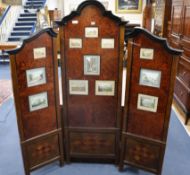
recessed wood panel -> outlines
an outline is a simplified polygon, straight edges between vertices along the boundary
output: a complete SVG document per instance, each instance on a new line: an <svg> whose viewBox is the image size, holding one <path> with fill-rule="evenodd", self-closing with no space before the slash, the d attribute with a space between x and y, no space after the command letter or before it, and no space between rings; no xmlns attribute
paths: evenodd
<svg viewBox="0 0 190 175"><path fill-rule="evenodd" d="M155 139L163 139L163 126L165 121L163 116L164 116L166 112L166 107L168 102L167 99L169 91L170 85L168 82L170 81L170 74L172 63L172 59L167 59L168 55L167 51L163 50L163 46L159 44L155 43L142 34L135 38L134 43L138 44L138 47L134 46L133 51L132 70L131 77L129 95L128 122L127 124L128 128L128 132L147 137ZM160 88L149 87L140 85L140 71L142 67L147 69L161 71L161 77ZM158 103L157 112L150 112L144 111L137 109L138 94L144 94L158 97ZM154 51L154 55L153 60L148 61L140 58L140 48L152 48ZM162 50L162 52L159 51Z"/></svg>
<svg viewBox="0 0 190 175"><path fill-rule="evenodd" d="M26 146L26 151L28 155L29 160L28 158L30 168L36 167L35 166L45 162L46 161L50 160L54 158L59 158L59 146L58 135L55 135L55 136L43 139L39 141L39 140L32 142L34 143L28 144Z"/></svg>
<svg viewBox="0 0 190 175"><path fill-rule="evenodd" d="M65 54L67 57L66 63L67 71L66 75L67 79L67 87L69 87L68 81L72 79L83 80L88 80L89 86L89 92L88 96L75 96L69 95L69 92L67 90L68 108L68 115L70 126L77 127L83 126L84 127L113 127L116 125L117 105L117 101L118 97L117 93L118 89L116 88L114 97L110 97L98 96L95 95L95 80L112 80L116 81L116 85L118 85L118 80L119 74L118 70L119 60L119 28L115 22L107 17L103 17L100 10L95 6L91 5L84 9L79 17L76 17L67 23L67 25L64 30L65 38ZM100 55L100 76L94 76L84 75L84 55ZM114 49L101 49L101 38L114 38L115 42ZM73 49L69 48L69 38L82 38L83 45L82 49ZM98 27L98 38L85 38L85 27L90 27ZM77 20L78 24L75 25L71 22ZM95 22L95 26L91 26L91 22Z"/></svg>
<svg viewBox="0 0 190 175"><path fill-rule="evenodd" d="M115 154L115 143L116 141L115 136L114 134L104 133L98 133L100 134L94 133L84 133L80 132L76 133L72 132L70 134L70 141L71 147L70 152L71 150L71 155L79 154L94 155L110 155L114 156Z"/></svg>
<svg viewBox="0 0 190 175"><path fill-rule="evenodd" d="M54 63L52 59L53 52L52 47L53 49L52 41L51 37L46 33L45 35L39 36L37 40L33 40L32 42L25 44L24 49L19 52L16 56L17 75L18 87L19 96L21 105L20 105L22 116L24 139L28 139L41 134L46 133L57 128L56 113L56 108L54 80L54 66L53 68ZM46 84L31 87L27 87L26 71L35 68L39 68L44 66L46 75ZM29 110L29 96L32 95L37 94L40 92L47 92L48 102L48 107L43 109L38 110L31 112ZM46 51L46 57L39 59L34 59L34 53L33 49L45 47Z"/></svg>
<svg viewBox="0 0 190 175"><path fill-rule="evenodd" d="M129 162L132 164L133 164L137 165L141 167L145 167L153 171L157 172L157 169L159 169L159 165L158 163L160 160L161 151L162 151L159 145L151 144L143 140L142 142L142 140L127 138L126 144L125 161Z"/></svg>

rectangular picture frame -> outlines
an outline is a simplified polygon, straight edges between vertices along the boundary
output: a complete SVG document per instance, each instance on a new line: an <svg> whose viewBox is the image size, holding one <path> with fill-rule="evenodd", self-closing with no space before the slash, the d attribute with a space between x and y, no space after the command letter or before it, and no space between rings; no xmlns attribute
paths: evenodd
<svg viewBox="0 0 190 175"><path fill-rule="evenodd" d="M98 38L98 32L99 34L98 29L98 27L92 26L94 27L85 27L85 37L88 38Z"/></svg>
<svg viewBox="0 0 190 175"><path fill-rule="evenodd" d="M144 94L138 94L137 107L137 109L147 111L156 113L157 112L158 102L158 97Z"/></svg>
<svg viewBox="0 0 190 175"><path fill-rule="evenodd" d="M105 80L96 80L95 85L95 95L100 96L114 96L115 94L115 81Z"/></svg>
<svg viewBox="0 0 190 175"><path fill-rule="evenodd" d="M114 49L115 47L115 42L114 38L102 38L101 41L101 48L104 49Z"/></svg>
<svg viewBox="0 0 190 175"><path fill-rule="evenodd" d="M98 55L84 55L84 75L100 75L100 56Z"/></svg>
<svg viewBox="0 0 190 175"><path fill-rule="evenodd" d="M48 107L48 97L47 92L41 92L43 93L39 93L37 94L31 95L27 98L29 98L29 111L32 112L34 111L43 109Z"/></svg>
<svg viewBox="0 0 190 175"><path fill-rule="evenodd" d="M46 53L46 47L41 47L39 48L35 48L33 49L33 53L34 59L45 59L47 54Z"/></svg>
<svg viewBox="0 0 190 175"><path fill-rule="evenodd" d="M72 95L88 95L88 80L69 80L69 94Z"/></svg>
<svg viewBox="0 0 190 175"><path fill-rule="evenodd" d="M142 85L151 87L160 88L161 80L161 71L157 70L156 70L141 68L140 71L140 75L139 84Z"/></svg>
<svg viewBox="0 0 190 175"><path fill-rule="evenodd" d="M27 87L31 87L40 85L45 84L46 84L47 80L46 82L46 71L45 67L40 67L42 68L37 68L26 70L26 71Z"/></svg>
<svg viewBox="0 0 190 175"><path fill-rule="evenodd" d="M80 38L70 38L69 41L69 48L72 49L81 49L82 47L82 39Z"/></svg>
<svg viewBox="0 0 190 175"><path fill-rule="evenodd" d="M140 59L151 60L153 60L154 56L154 49L148 48L141 48L140 51Z"/></svg>
<svg viewBox="0 0 190 175"><path fill-rule="evenodd" d="M115 1L116 7L116 13L132 13L136 14L137 13L141 13L142 11L142 0L130 0L126 1L122 0L117 0Z"/></svg>

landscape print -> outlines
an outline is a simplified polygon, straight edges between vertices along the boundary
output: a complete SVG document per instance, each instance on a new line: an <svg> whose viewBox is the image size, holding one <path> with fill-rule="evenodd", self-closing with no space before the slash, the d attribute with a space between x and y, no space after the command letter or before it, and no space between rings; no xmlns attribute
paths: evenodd
<svg viewBox="0 0 190 175"><path fill-rule="evenodd" d="M142 9L142 0L116 0L116 12L119 13L140 13Z"/></svg>
<svg viewBox="0 0 190 175"><path fill-rule="evenodd" d="M33 49L34 59L41 59L44 58L42 59L46 58L46 48L44 47L40 48L35 48Z"/></svg>
<svg viewBox="0 0 190 175"><path fill-rule="evenodd" d="M69 39L69 48L82 48L82 39L78 38L73 38Z"/></svg>
<svg viewBox="0 0 190 175"><path fill-rule="evenodd" d="M153 60L154 54L154 50L152 49L145 48L141 48L140 51L140 58L143 59Z"/></svg>
<svg viewBox="0 0 190 175"><path fill-rule="evenodd" d="M158 98L158 97L148 95L140 94L138 96L138 103L137 108L143 110L153 112L157 112Z"/></svg>
<svg viewBox="0 0 190 175"><path fill-rule="evenodd" d="M140 72L140 85L143 85L153 87L159 88L160 87L161 77L161 71L152 70L148 69L141 69Z"/></svg>
<svg viewBox="0 0 190 175"><path fill-rule="evenodd" d="M46 82L46 75L45 68L34 68L36 69L31 69L26 71L27 82L27 86L30 87L39 85L47 83Z"/></svg>
<svg viewBox="0 0 190 175"><path fill-rule="evenodd" d="M29 96L29 105L30 111L34 111L48 107L48 103L47 92L42 92L44 93L41 93Z"/></svg>
<svg viewBox="0 0 190 175"><path fill-rule="evenodd" d="M115 81L96 81L96 95L109 96L114 96L115 92Z"/></svg>
<svg viewBox="0 0 190 175"><path fill-rule="evenodd" d="M86 80L69 80L69 94L74 95L88 95L88 81Z"/></svg>
<svg viewBox="0 0 190 175"><path fill-rule="evenodd" d="M97 38L98 36L98 27L86 27L85 30L85 37L90 38Z"/></svg>

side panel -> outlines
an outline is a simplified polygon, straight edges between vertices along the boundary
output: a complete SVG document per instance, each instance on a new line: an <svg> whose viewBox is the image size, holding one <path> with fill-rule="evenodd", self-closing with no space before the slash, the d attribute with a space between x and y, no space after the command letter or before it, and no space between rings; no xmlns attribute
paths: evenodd
<svg viewBox="0 0 190 175"><path fill-rule="evenodd" d="M26 174L35 169L53 161L59 160L62 165L63 163L63 154L62 131L60 119L58 77L58 73L56 42L54 38L47 31L43 31L32 38L25 40L21 49L15 51L14 56L11 57L11 66L15 103L18 123L24 162Z"/></svg>

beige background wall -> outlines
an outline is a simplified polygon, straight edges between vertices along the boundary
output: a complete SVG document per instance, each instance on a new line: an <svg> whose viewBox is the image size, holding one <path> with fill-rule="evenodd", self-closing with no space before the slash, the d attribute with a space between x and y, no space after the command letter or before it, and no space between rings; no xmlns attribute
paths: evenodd
<svg viewBox="0 0 190 175"><path fill-rule="evenodd" d="M47 0L48 8L51 10L58 8L60 10L62 10L64 15L66 15L70 14L71 10L75 9L80 3L84 1L85 0ZM117 15L117 16L125 18L125 20L129 21L131 23L137 23L141 24L142 23L142 19L143 17L142 13L139 14L132 14L116 13L116 8L115 3L116 5L116 0L98 0L101 1L109 1L108 10L111 10L113 14ZM142 0L143 2L142 12L146 4L146 0Z"/></svg>

